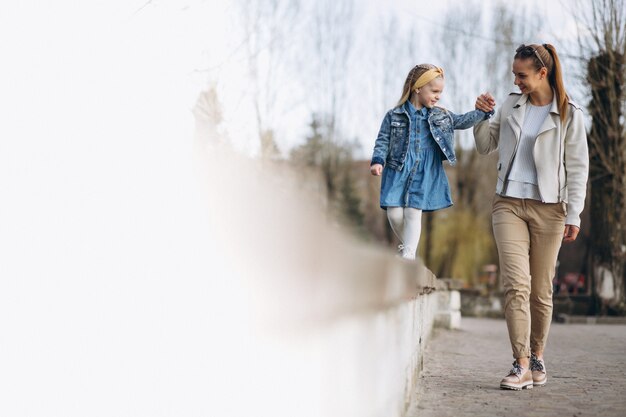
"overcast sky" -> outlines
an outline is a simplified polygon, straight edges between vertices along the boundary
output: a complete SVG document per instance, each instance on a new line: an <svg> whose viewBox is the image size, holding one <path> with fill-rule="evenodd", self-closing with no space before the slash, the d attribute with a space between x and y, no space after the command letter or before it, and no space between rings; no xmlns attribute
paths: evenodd
<svg viewBox="0 0 626 417"><path fill-rule="evenodd" d="M2 73L2 113L10 123L3 125L11 137L50 138L41 147L76 146L65 157L76 155L99 135L107 137L98 145L104 153L120 146L136 150L145 144L150 133L163 133L162 123L179 132L189 134L192 123L190 110L199 91L211 84L217 86L224 109L227 128L233 141L243 149L253 153L257 147L246 79L245 60L241 52L241 33L234 1L168 0L121 0L77 2L63 0L54 2L22 1L4 5L0 18L0 33L5 41L0 47L6 63ZM435 62L446 67L438 51L432 51L424 40L442 18L443 11L451 5L455 7L455 1L420 2L404 0L391 2L367 1L358 3L356 23L357 31L352 52L355 76L377 79L361 59L374 53L367 48L376 38L376 29L383 18L395 13L400 27L416 26L419 62ZM278 144L284 152L304 139L311 107L301 102L276 124ZM559 12L557 20L549 17L559 9L557 2L535 1L537 10L549 18L550 24L539 37L565 39L575 33L573 21ZM364 147L368 146L379 124L376 113L358 111L359 122L346 125L346 136L358 136ZM371 98L348 86L347 91L355 109L372 108ZM97 127L97 131L90 135L75 142L83 130ZM122 127L144 133L129 137L118 130ZM395 91L401 88L404 75L397 78ZM489 7L495 1L486 1L483 7ZM293 33L296 41L301 34Z"/></svg>

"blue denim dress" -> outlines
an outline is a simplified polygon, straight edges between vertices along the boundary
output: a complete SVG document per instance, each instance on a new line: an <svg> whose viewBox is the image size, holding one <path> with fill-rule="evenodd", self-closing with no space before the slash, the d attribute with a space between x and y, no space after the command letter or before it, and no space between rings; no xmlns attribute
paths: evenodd
<svg viewBox="0 0 626 417"><path fill-rule="evenodd" d="M452 202L448 180L443 167L445 156L431 134L428 122L428 108L424 107L418 111L408 100L404 105L411 119L409 136L410 141L405 163L401 171L396 170L385 166L382 174L380 204L381 208L394 207L409 207L419 209L428 212L450 207Z"/></svg>

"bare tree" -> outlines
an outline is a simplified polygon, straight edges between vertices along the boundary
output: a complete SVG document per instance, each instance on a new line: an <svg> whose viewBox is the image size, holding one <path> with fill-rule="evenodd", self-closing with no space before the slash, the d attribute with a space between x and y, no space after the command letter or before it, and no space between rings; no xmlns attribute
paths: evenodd
<svg viewBox="0 0 626 417"><path fill-rule="evenodd" d="M489 15L485 14L479 2L467 2L461 7L449 10L443 17L435 44L441 52L440 59L446 71L446 85L445 100L456 113L472 110L474 102L467 100L488 89L495 97L501 103L513 88L510 67L515 46L528 41L540 29L541 19L535 15L529 15L524 7L511 8L507 3L497 3ZM495 187L495 178L492 174L495 168L495 158L477 155L473 148L473 140L470 130L456 132L457 145L457 166L450 170L452 187L455 192L455 210L427 216L424 231L425 243L422 247L426 263L431 265L437 276L451 276L462 270L466 279L471 279L483 264L496 258L489 225L491 197ZM449 229L443 222L436 222L433 228L433 217L457 224L465 223L467 218L472 218L471 227ZM488 27L487 34L476 30L484 27ZM445 245L445 252L438 248ZM467 253L475 254L468 258Z"/></svg>
<svg viewBox="0 0 626 417"><path fill-rule="evenodd" d="M592 125L588 137L590 156L590 185L591 237L590 260L594 277L596 290L604 305L612 308L622 313L626 312L625 276L626 248L626 236L624 226L626 219L626 133L624 123L624 116L626 108L626 3L622 0L601 0L578 5L575 10L589 10L585 14L574 12L575 17L585 25L579 36L579 43L582 56L591 56L586 66L587 80L591 93L589 112L592 118Z"/></svg>
<svg viewBox="0 0 626 417"><path fill-rule="evenodd" d="M308 72L308 77L299 77L307 87L307 102L319 125L324 127L324 144L321 148L321 168L326 186L328 202L335 201L340 187L339 179L341 170L340 163L342 159L336 152L340 149L342 116L345 112L346 98L349 81L348 64L353 43L355 14L353 0L340 1L320 0L312 6L308 29L311 34L308 45L302 49L306 62L302 69Z"/></svg>
<svg viewBox="0 0 626 417"><path fill-rule="evenodd" d="M468 98L479 95L482 81L480 76L468 76L468 68L472 68L474 73L479 74L483 71L486 52L481 53L480 48L476 48L476 39L471 36L464 35L460 36L448 30L454 28L461 30L465 33L470 33L475 27L482 27L483 15L483 9L475 2L469 2L463 9L447 12L443 19L443 32L440 38L441 50L445 54L441 61L445 63L446 77L446 93L445 100L452 105L452 110L458 113L470 110ZM457 165L456 186L457 196L456 201L460 210L466 207L475 212L473 195L476 191L476 184L478 176L476 166L485 160L478 158L474 152L469 131L456 131L458 146L456 147L457 157Z"/></svg>
<svg viewBox="0 0 626 417"><path fill-rule="evenodd" d="M358 192L354 175L354 164L353 155L358 146L357 141L350 142L342 141L335 143L328 141L330 126L326 124L314 114L310 123L311 131L303 144L292 149L290 155L290 160L300 168L311 169L321 175L326 195L322 196L330 215L353 227L363 234L364 214L361 207L362 203L361 197ZM337 188L333 195L328 195L329 179ZM305 184L315 180L315 175L302 175ZM329 177L329 166L331 164L336 167L337 171L332 173L332 178Z"/></svg>
<svg viewBox="0 0 626 417"><path fill-rule="evenodd" d="M288 37L299 23L300 11L300 0L239 0L238 4L244 32L244 40L250 84L249 90L255 111L257 130L261 148L261 155L265 158L273 158L279 156L279 150L276 144L274 120L277 112L279 92L285 88L284 82L288 61L292 57L293 45Z"/></svg>
<svg viewBox="0 0 626 417"><path fill-rule="evenodd" d="M438 276L450 277L458 270L455 266L469 248L463 247L469 242L476 243L478 240L436 225L434 219L456 223L460 220L461 216L474 217L474 223L486 223L486 216L477 212L473 197L478 194L477 185L482 170L478 169L488 161L477 156L471 145L470 131L456 131L457 166L453 170L449 170L453 189L456 195L454 199L456 206L453 212L432 213L425 216L423 253L425 261ZM475 36L481 36L474 31L482 26L485 19L482 7L476 2L469 2L460 9L451 10L444 15L438 38L441 64L445 68L446 80L445 102L449 104L451 110L458 113L468 111L473 104L468 99L480 93L482 78L478 75L484 71L485 55L484 40L477 40ZM435 256L439 251L436 246L446 245L446 256ZM465 271L463 278L470 279L474 274L470 271ZM470 72L478 76L467 76ZM476 262L481 263L481 259L477 257ZM477 264L473 269L479 269Z"/></svg>
<svg viewBox="0 0 626 417"><path fill-rule="evenodd" d="M195 105L193 109L193 113L196 121L196 132L203 132L195 138L196 146L203 147L209 145L211 141L215 142L223 139L223 135L219 130L223 120L223 113L222 106L219 99L215 85L211 85L199 94Z"/></svg>

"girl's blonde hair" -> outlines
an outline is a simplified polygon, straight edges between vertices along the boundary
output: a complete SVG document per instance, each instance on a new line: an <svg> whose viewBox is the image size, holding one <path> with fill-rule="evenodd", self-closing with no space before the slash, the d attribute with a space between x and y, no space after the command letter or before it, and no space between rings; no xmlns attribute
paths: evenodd
<svg viewBox="0 0 626 417"><path fill-rule="evenodd" d="M564 86L562 75L562 69L561 64L554 46L550 44L546 44L540 45L536 44L526 45L522 44L516 49L516 53L513 59L531 59L533 63L533 67L538 71L545 66L547 70L549 83L556 93L557 103L562 123L567 115L569 98Z"/></svg>
<svg viewBox="0 0 626 417"><path fill-rule="evenodd" d="M413 87L418 79L426 72L432 69L437 69L436 65L428 64L419 64L412 68L409 72L405 81L402 92L402 96L398 102L396 108L404 104L410 98ZM440 77L443 78L443 75Z"/></svg>

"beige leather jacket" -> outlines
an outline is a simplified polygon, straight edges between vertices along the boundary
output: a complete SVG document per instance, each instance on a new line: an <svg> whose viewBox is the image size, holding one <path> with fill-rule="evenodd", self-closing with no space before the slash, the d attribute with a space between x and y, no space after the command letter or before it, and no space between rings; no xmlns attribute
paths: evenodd
<svg viewBox="0 0 626 417"><path fill-rule="evenodd" d="M570 100L568 114L565 121L561 123L555 94L548 116L539 131L533 152L537 173L539 191L543 202L548 203L566 202L566 224L580 226L580 215L584 207L589 167L588 149L582 109ZM498 175L496 193L501 194L506 191L511 165L516 153L524 120L528 96L520 93L511 93L491 120L482 122L474 127L474 134L477 151L483 155L499 150Z"/></svg>

